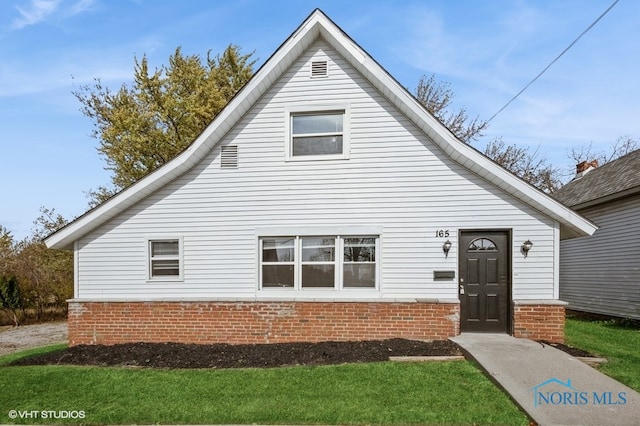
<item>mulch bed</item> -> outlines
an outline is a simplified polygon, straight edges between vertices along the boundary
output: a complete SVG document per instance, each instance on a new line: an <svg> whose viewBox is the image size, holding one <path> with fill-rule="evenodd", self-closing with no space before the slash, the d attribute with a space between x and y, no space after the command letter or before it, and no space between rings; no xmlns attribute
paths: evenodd
<svg viewBox="0 0 640 426"><path fill-rule="evenodd" d="M596 356L584 350L567 345L560 343L554 343L542 340L540 342L565 352L572 356L577 357L594 357Z"/></svg>
<svg viewBox="0 0 640 426"><path fill-rule="evenodd" d="M11 365L53 365L57 364L167 368L239 368L256 367L261 368L300 365L319 365L387 361L390 356L458 356L463 354L455 343L446 340L426 342L401 339L390 339L381 341L300 343L240 345L218 344L206 345L170 343L135 343L106 346L102 345L79 345L56 352L24 358L14 361Z"/></svg>
<svg viewBox="0 0 640 426"><path fill-rule="evenodd" d="M388 361L389 357L416 356L459 356L463 354L456 344L447 340L440 340L427 342L402 339L391 339L379 341L330 342L310 343L249 344L241 345L217 344L208 345L171 343L136 343L112 345L79 345L55 352L18 359L10 365L89 365L187 369L192 368L262 368L301 365L320 365ZM578 357L594 357L589 352L563 344L549 342L542 340L541 342Z"/></svg>

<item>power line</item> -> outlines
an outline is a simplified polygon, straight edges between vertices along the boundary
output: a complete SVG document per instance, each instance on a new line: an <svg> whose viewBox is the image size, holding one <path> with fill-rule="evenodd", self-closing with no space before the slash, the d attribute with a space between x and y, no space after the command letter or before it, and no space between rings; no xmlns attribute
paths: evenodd
<svg viewBox="0 0 640 426"><path fill-rule="evenodd" d="M536 81L558 60L569 50L576 44L576 42L590 30L617 4L619 0L615 0L596 20L592 23L571 43L554 59L535 77L522 89L514 96L499 110L490 118L487 121L487 123L491 122L494 118L504 110L516 99L530 86Z"/></svg>

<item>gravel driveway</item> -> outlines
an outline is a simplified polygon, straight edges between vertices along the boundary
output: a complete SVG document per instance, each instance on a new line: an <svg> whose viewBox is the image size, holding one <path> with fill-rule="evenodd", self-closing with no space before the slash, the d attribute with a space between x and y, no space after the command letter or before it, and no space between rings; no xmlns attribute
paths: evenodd
<svg viewBox="0 0 640 426"><path fill-rule="evenodd" d="M0 355L16 352L27 349L42 346L59 343L65 343L68 341L67 322L55 322L53 323L48 323L22 326L18 327L0 327Z"/></svg>

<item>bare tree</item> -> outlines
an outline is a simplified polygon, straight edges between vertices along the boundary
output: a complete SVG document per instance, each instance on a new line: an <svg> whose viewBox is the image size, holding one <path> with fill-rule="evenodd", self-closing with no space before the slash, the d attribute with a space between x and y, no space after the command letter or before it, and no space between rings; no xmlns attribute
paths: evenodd
<svg viewBox="0 0 640 426"><path fill-rule="evenodd" d="M500 138L496 138L489 143L484 150L484 154L517 176L534 186L547 193L552 193L561 187L560 172L558 168L552 166L544 156L540 155L538 147L534 150L524 147L520 147L514 144L508 145Z"/></svg>
<svg viewBox="0 0 640 426"><path fill-rule="evenodd" d="M623 156L640 148L640 141L628 135L619 136L615 142L610 145L608 150L595 150L592 142L583 145L577 148L572 148L568 154L569 158L573 160L576 165L584 161L588 161L597 160L599 165L601 166Z"/></svg>
<svg viewBox="0 0 640 426"><path fill-rule="evenodd" d="M497 138L488 143L483 153L506 169L527 182L548 193L555 191L560 187L560 172L558 168L552 166L545 157L541 156L538 149L532 150L527 147L520 147L514 144L508 146L501 138ZM483 121L478 118L470 119L465 108L455 111L450 110L451 104L454 94L448 83L436 81L434 74L429 77L423 76L419 82L415 94L418 101L447 127L459 139L468 144L482 136L488 125L488 121Z"/></svg>
<svg viewBox="0 0 640 426"><path fill-rule="evenodd" d="M441 82L436 80L433 74L430 77L422 76L415 91L415 97L425 108L439 120L459 139L466 143L470 143L482 136L482 132L489 126L487 121L480 120L478 116L472 119L469 118L465 106L456 111L451 111L449 108L454 95L448 82Z"/></svg>

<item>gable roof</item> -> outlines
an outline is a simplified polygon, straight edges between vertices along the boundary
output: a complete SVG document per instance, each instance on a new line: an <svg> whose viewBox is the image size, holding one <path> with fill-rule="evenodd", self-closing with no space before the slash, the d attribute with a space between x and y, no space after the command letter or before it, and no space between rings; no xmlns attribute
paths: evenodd
<svg viewBox="0 0 640 426"><path fill-rule="evenodd" d="M640 150L636 150L622 157L590 171L581 177L573 180L554 193L553 197L566 205L575 208L583 208L620 198L640 192Z"/></svg>
<svg viewBox="0 0 640 426"><path fill-rule="evenodd" d="M310 45L320 37L336 51L453 160L522 201L559 222L561 226L561 238L591 235L597 228L594 224L504 169L478 151L458 139L370 56L320 10L316 9L275 52L188 148L172 160L113 197L46 238L45 242L49 248L72 248L74 242L173 180L190 169L203 159L254 104L279 78Z"/></svg>

